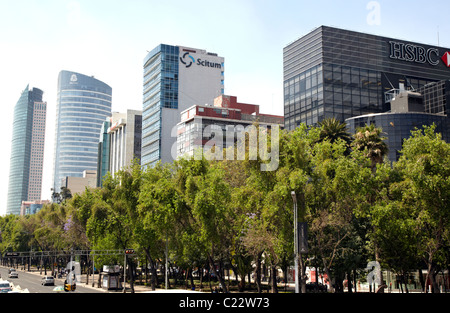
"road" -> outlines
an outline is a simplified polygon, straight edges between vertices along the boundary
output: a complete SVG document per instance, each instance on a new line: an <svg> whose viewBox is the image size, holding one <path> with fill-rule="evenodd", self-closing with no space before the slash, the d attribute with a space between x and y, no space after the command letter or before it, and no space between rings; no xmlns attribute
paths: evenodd
<svg viewBox="0 0 450 313"><path fill-rule="evenodd" d="M8 278L8 268L0 267L0 273L3 280L8 280L16 286L20 286L22 290L28 289L30 293L57 293L53 289L57 286L63 286L63 279L55 279L55 286L41 286L41 280L44 275L40 275L39 272L29 273L18 269L18 278ZM72 293L104 293L104 291L94 288L84 287L78 284L76 290Z"/></svg>

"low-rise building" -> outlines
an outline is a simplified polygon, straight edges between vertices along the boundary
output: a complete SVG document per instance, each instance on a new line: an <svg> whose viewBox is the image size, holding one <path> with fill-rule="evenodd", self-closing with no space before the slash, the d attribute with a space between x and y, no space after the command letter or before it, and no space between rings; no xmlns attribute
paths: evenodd
<svg viewBox="0 0 450 313"><path fill-rule="evenodd" d="M212 149L214 146L220 149L228 148L234 146L240 138L239 135L244 131L248 130L248 126L255 125L269 129L275 124L283 128L284 121L284 117L275 115L261 114L259 111L259 105L241 103L237 102L237 97L233 96L222 95L214 99L214 105L194 105L187 109L181 112L181 122L177 124L177 134L176 157L193 156L198 149Z"/></svg>
<svg viewBox="0 0 450 313"><path fill-rule="evenodd" d="M21 217L22 216L31 214L35 214L40 211L45 204L49 204L51 202L48 200L37 200L33 201L22 201L20 212Z"/></svg>
<svg viewBox="0 0 450 313"><path fill-rule="evenodd" d="M75 193L81 194L88 188L96 188L97 178L97 171L93 170L84 170L83 173L83 177L74 177L66 176L63 180L62 178L61 184L62 188L66 188L70 191L72 195L77 194Z"/></svg>

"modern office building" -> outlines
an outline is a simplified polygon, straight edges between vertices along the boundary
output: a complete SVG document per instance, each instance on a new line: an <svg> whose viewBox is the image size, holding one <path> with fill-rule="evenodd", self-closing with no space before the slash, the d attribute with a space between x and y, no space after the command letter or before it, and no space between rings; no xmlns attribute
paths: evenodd
<svg viewBox="0 0 450 313"><path fill-rule="evenodd" d="M212 53L199 49L161 44L148 53L143 62L143 97L141 166L154 166L160 159L162 163L173 161L176 157L176 134L177 124L180 120L180 113L195 104L211 104L216 97L222 95L224 91L224 58Z"/></svg>
<svg viewBox="0 0 450 313"><path fill-rule="evenodd" d="M14 109L13 127L11 151L7 207L6 214L20 214L22 201L32 201L41 200L45 135L46 113L47 103L42 101L43 91L37 88L30 89L28 85L21 95Z"/></svg>
<svg viewBox="0 0 450 313"><path fill-rule="evenodd" d="M447 104L450 104L450 80L446 80L444 81L440 81L435 83L431 83L417 90L421 94L423 98L424 108L425 112L435 114L448 115L449 111Z"/></svg>
<svg viewBox="0 0 450 313"><path fill-rule="evenodd" d="M222 95L214 99L214 105L195 105L181 112L181 120L177 126L177 157L192 157L201 148L202 153L210 150L214 147L221 151L225 148L234 147L240 138L240 135L244 134L246 127L256 123L260 126L270 129L273 125L277 125L282 128L285 119L281 116L262 114L259 111L259 105L241 103L237 102L237 97L233 96Z"/></svg>
<svg viewBox="0 0 450 313"><path fill-rule="evenodd" d="M96 187L102 187L103 183L104 176L109 172L109 163L110 141L109 137L108 130L111 124L111 117L107 117L103 123L101 128L98 146L98 152L97 175L97 182Z"/></svg>
<svg viewBox="0 0 450 313"><path fill-rule="evenodd" d="M389 112L391 99L399 89L415 91L431 83L448 80L450 76L450 48L442 47L334 28L325 26L321 26L285 47L283 51L284 81L284 106L285 128L291 130L303 123L314 125L325 118L334 117L341 121L356 116Z"/></svg>
<svg viewBox="0 0 450 313"><path fill-rule="evenodd" d="M131 166L135 159L140 165L141 156L142 122L142 111L132 110L127 110L127 113L113 113L111 120L111 124L107 131L109 136L110 144L109 161L110 159L109 170L112 175L121 170Z"/></svg>
<svg viewBox="0 0 450 313"><path fill-rule="evenodd" d="M53 184L54 192L60 193L63 180L67 177L83 177L83 171L96 171L98 163L98 150L99 136L103 123L107 117L111 116L111 110L112 88L105 83L93 77L70 71L60 71L58 79L55 138Z"/></svg>
<svg viewBox="0 0 450 313"><path fill-rule="evenodd" d="M450 142L450 119L446 113L448 100L450 100L450 81L442 81L427 85L414 92L400 89L390 101L391 110L388 112L362 115L346 119L346 123L350 133L355 133L359 127L372 124L379 128L381 128L389 149L387 155L390 162L397 161L400 156L400 152L402 148L403 141L411 136L411 130L420 129L425 125L430 127L433 123L436 127L436 132L441 133L443 141Z"/></svg>
<svg viewBox="0 0 450 313"><path fill-rule="evenodd" d="M108 117L103 123L100 136L98 155L99 158L97 172L97 187L101 187L105 176L109 171L112 175L123 168L130 167L135 159L140 165L141 156L142 134L142 111L136 110L127 110L126 113L113 112L111 117Z"/></svg>

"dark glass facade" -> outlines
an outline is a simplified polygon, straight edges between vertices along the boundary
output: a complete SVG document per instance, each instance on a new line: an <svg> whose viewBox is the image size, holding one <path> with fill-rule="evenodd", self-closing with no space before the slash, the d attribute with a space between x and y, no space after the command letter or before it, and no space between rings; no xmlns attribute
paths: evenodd
<svg viewBox="0 0 450 313"><path fill-rule="evenodd" d="M134 126L134 137L133 154L136 160L137 159L140 163L141 161L141 157L142 137L142 115L135 115Z"/></svg>
<svg viewBox="0 0 450 313"><path fill-rule="evenodd" d="M438 114L448 115L448 110L447 103L450 103L450 80L441 81L434 83L429 84L423 87L418 89L418 91L423 97L423 101L425 105L424 110L429 113Z"/></svg>
<svg viewBox="0 0 450 313"><path fill-rule="evenodd" d="M420 129L425 125L431 125L434 123L436 126L436 132L441 133L443 141L450 142L450 120L447 116L424 113L411 112L409 113L384 113L359 116L347 119L346 122L350 133L355 133L358 128L367 125L373 124L377 127L382 129L383 135L387 138L386 142L389 148L388 155L389 161L393 162L398 160L402 147L403 141L411 136L411 131L415 130L415 128Z"/></svg>
<svg viewBox="0 0 450 313"><path fill-rule="evenodd" d="M101 128L99 141L98 146L98 153L97 176L97 187L102 187L104 177L109 172L110 152L110 137L108 133L108 129L111 125L111 121L108 117L103 123Z"/></svg>
<svg viewBox="0 0 450 313"><path fill-rule="evenodd" d="M439 59L448 49L345 30L322 26L285 47L283 53L284 79L284 104L285 128L292 130L302 122L312 126L325 118L334 117L342 121L353 116L387 112L390 110L390 104L385 98L385 93L402 85L409 90L418 90L429 83L450 79L450 69ZM413 60L406 60L412 55L413 48L416 54Z"/></svg>

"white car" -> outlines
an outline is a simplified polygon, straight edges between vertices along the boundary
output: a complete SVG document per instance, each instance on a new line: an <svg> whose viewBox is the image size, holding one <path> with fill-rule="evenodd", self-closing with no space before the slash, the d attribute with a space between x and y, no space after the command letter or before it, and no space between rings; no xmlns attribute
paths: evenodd
<svg viewBox="0 0 450 313"><path fill-rule="evenodd" d="M15 271L13 271L9 273L8 276L10 278L18 278L18 273Z"/></svg>
<svg viewBox="0 0 450 313"><path fill-rule="evenodd" d="M11 291L12 291L12 289L11 285L8 281L0 280L0 293L7 293Z"/></svg>
<svg viewBox="0 0 450 313"><path fill-rule="evenodd" d="M45 286L46 285L52 285L53 287L54 283L54 277L52 276L44 276L41 281L41 284Z"/></svg>

